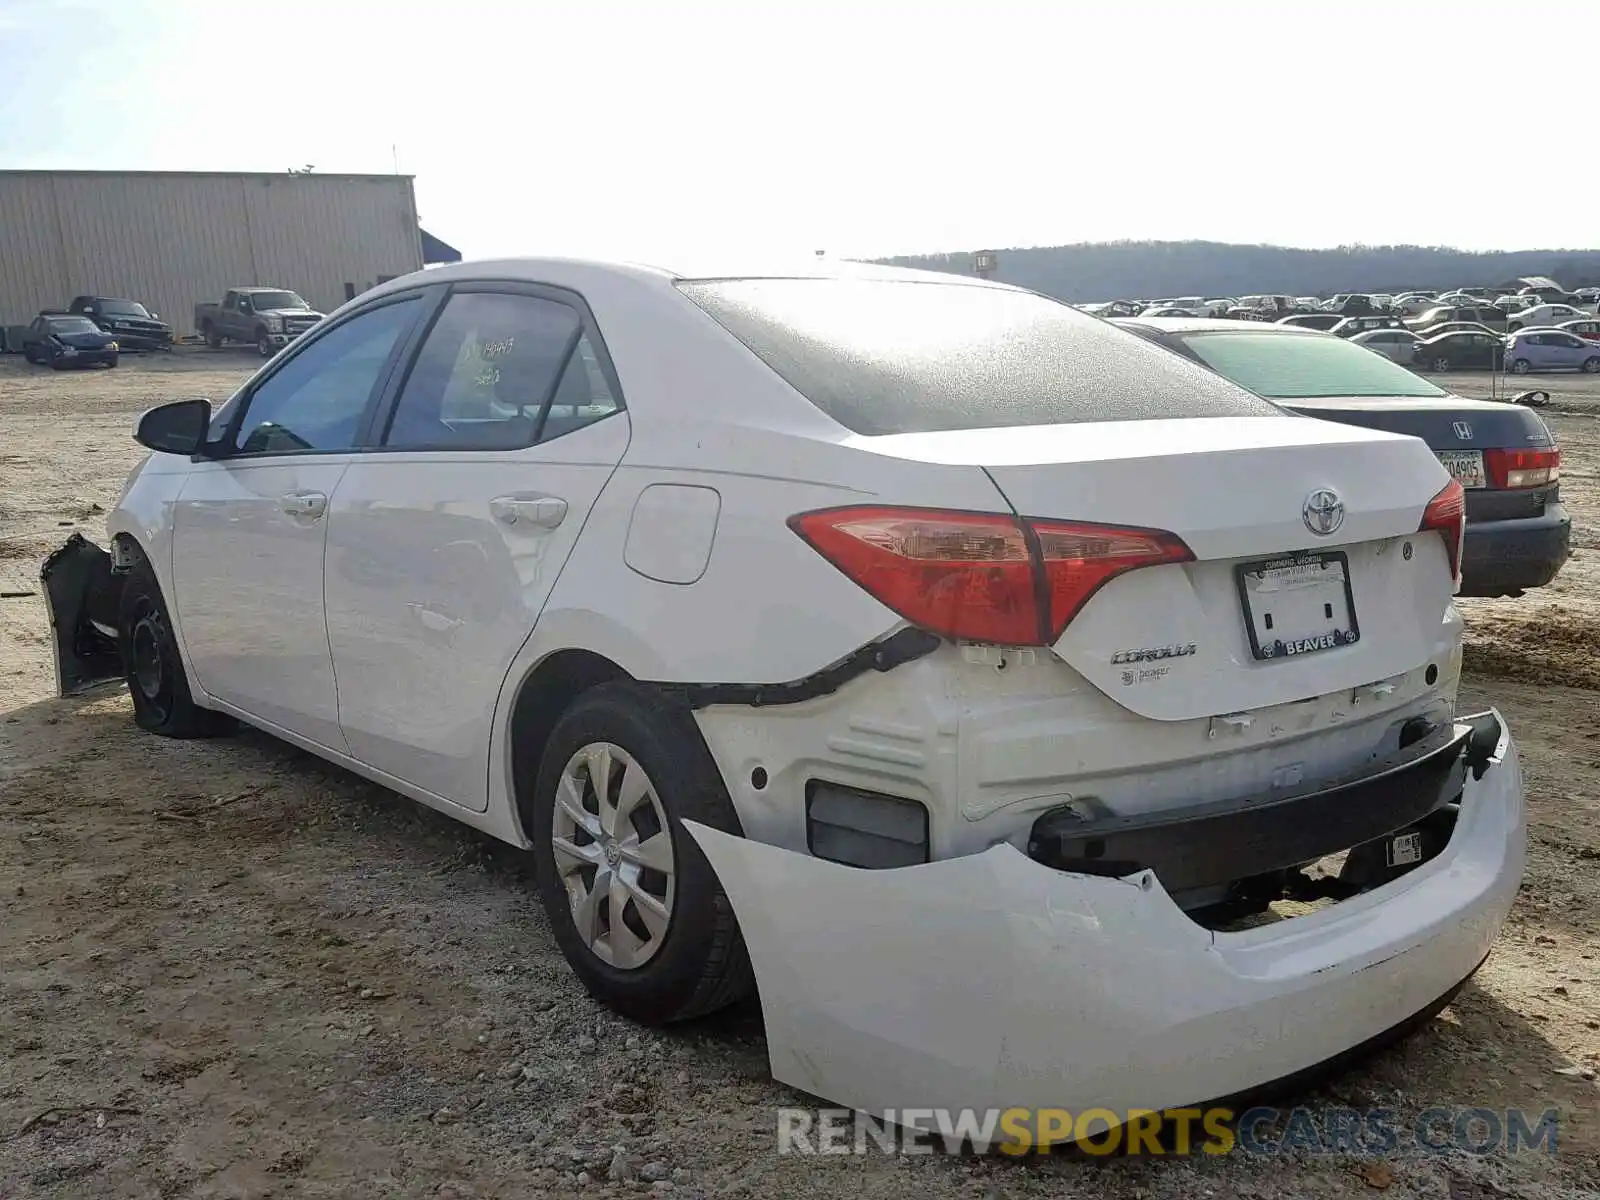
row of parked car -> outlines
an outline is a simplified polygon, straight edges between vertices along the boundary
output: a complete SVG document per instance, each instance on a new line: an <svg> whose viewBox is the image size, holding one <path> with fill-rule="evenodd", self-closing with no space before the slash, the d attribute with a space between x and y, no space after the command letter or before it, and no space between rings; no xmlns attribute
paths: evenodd
<svg viewBox="0 0 1600 1200"><path fill-rule="evenodd" d="M84 295L76 297L66 309L44 308L26 328L19 348L27 360L60 369L88 365L117 366L121 350L170 351L178 340L171 325L136 299ZM193 326L213 350L230 341L254 345L263 358L269 357L320 322L324 316L294 291L273 287L228 288L221 301L195 305Z"/></svg>

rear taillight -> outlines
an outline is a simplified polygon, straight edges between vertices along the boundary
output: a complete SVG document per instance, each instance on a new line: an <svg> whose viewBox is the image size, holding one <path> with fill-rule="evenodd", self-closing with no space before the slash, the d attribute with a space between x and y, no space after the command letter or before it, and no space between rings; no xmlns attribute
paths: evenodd
<svg viewBox="0 0 1600 1200"><path fill-rule="evenodd" d="M1484 452L1485 464L1492 484L1495 488L1512 489L1543 486L1558 481L1560 473L1560 449L1533 450L1529 449L1491 449Z"/></svg>
<svg viewBox="0 0 1600 1200"><path fill-rule="evenodd" d="M1465 521L1465 494L1461 484L1453 479L1427 504L1418 532L1437 531L1445 541L1452 579L1459 584L1461 576L1461 566Z"/></svg>
<svg viewBox="0 0 1600 1200"><path fill-rule="evenodd" d="M1194 555L1177 535L1160 531L989 514L906 508L859 506L816 511L791 517L789 525L829 562L891 610L916 625L952 639L1017 646L1052 645L1094 592L1115 576L1145 566L1190 561Z"/></svg>

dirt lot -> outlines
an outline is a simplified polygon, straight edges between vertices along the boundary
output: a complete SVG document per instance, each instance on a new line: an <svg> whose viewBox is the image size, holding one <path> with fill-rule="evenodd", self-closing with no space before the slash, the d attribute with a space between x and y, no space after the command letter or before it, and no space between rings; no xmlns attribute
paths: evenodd
<svg viewBox="0 0 1600 1200"><path fill-rule="evenodd" d="M1559 1153L1480 1158L1461 1154L1374 1164L1307 1155L1101 1162L779 1157L773 1108L807 1101L768 1079L759 1015L749 1009L666 1035L634 1028L592 1005L564 966L535 905L522 856L376 787L258 735L186 745L135 734L125 696L54 701L41 600L30 594L0 604L0 1197L510 1197L573 1195L984 1197L988 1196L1311 1197L1363 1194L1440 1197L1595 1195L1600 1173L1600 786L1600 381L1550 378L1559 407L1549 418L1566 450L1565 492L1579 522L1578 555L1551 589L1514 602L1470 602L1469 702L1500 705L1523 744L1533 816L1531 859L1523 893L1493 957L1450 1009L1417 1037L1305 1099L1305 1104L1383 1106L1413 1115L1433 1104L1562 1111ZM138 452L128 434L137 411L168 398L227 395L255 363L243 354L196 352L93 374L58 375L0 358L0 593L36 591L38 560L76 526L95 539Z"/></svg>

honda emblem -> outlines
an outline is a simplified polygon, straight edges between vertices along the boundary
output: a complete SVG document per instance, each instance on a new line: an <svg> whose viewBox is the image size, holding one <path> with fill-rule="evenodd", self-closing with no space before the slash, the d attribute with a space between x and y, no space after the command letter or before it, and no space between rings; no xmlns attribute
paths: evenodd
<svg viewBox="0 0 1600 1200"><path fill-rule="evenodd" d="M1473 433L1471 425L1465 421L1455 421L1453 424L1453 430L1456 437L1460 440L1471 440Z"/></svg>

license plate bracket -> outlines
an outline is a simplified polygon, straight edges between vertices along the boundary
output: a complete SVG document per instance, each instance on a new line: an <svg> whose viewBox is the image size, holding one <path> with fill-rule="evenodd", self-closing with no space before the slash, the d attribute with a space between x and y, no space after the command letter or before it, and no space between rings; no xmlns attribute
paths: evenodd
<svg viewBox="0 0 1600 1200"><path fill-rule="evenodd" d="M1234 572L1253 658L1259 661L1275 661L1356 643L1360 638L1347 555L1341 551L1310 551L1239 564Z"/></svg>

